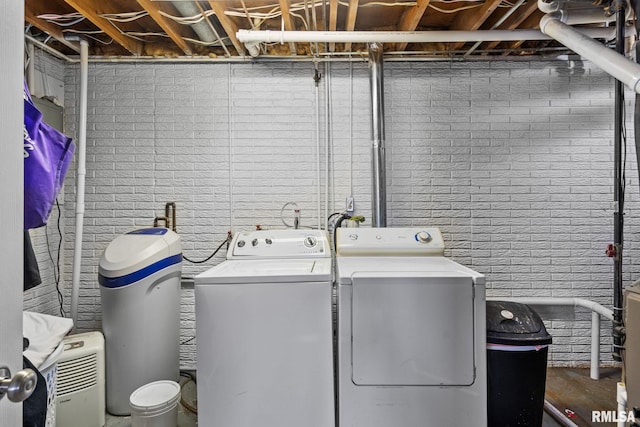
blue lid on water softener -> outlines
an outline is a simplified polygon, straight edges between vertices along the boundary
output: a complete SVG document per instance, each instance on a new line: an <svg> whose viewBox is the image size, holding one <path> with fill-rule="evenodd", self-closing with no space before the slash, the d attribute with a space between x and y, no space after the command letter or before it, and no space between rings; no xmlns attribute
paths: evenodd
<svg viewBox="0 0 640 427"><path fill-rule="evenodd" d="M147 228L133 231L117 237L108 245L101 257L99 267L99 282L101 286L112 288L125 286L143 279L163 269L182 261L182 252L179 234L165 228Z"/></svg>

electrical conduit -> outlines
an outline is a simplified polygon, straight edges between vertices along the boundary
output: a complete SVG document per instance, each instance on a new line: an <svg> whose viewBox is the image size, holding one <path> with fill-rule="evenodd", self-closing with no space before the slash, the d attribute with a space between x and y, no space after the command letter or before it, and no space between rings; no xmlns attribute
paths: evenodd
<svg viewBox="0 0 640 427"><path fill-rule="evenodd" d="M87 118L87 96L88 68L88 42L82 38L80 41L80 109L77 151L78 155L77 162L76 207L75 238L72 279L71 300L71 316L76 330L78 323L78 306L80 282L81 264L83 232L83 223L85 208L84 200L85 192L86 160L86 140Z"/></svg>

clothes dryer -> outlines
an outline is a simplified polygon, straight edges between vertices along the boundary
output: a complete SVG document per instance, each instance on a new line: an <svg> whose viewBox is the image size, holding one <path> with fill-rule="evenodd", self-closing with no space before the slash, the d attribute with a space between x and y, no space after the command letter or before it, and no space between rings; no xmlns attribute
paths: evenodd
<svg viewBox="0 0 640 427"><path fill-rule="evenodd" d="M197 356L198 425L203 426L246 427L330 427L335 426L332 319L331 305L332 289L331 251L325 232L314 230L266 230L237 233L232 241L225 262L195 277Z"/></svg>
<svg viewBox="0 0 640 427"><path fill-rule="evenodd" d="M338 417L340 427L459 427L463 425L487 427L485 323L485 277L443 256L445 244L438 228L338 228L337 235L336 279L338 290Z"/></svg>

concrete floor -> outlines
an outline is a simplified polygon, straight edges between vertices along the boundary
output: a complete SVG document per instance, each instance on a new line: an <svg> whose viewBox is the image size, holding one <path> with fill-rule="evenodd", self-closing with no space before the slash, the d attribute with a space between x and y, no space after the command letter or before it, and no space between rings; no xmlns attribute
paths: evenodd
<svg viewBox="0 0 640 427"><path fill-rule="evenodd" d="M591 423L591 412L598 410L616 410L616 384L620 379L620 369L610 368L601 368L601 380L592 380L589 376L589 369L565 368L548 368L545 395L547 401L561 412L569 414L571 422L581 427L593 427L608 424L596 423ZM197 410L196 389L196 384L187 378L181 378L182 392L182 403L179 407L178 416L178 427L190 427L197 426L197 415L192 411ZM106 421L106 427L131 427L131 417L118 417L107 414ZM566 425L545 412L542 427L558 427ZM190 406L193 410L185 409Z"/></svg>

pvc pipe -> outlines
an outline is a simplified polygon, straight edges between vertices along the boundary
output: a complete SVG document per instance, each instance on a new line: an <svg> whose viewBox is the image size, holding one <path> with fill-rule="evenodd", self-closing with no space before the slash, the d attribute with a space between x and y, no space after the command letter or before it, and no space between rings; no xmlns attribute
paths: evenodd
<svg viewBox="0 0 640 427"><path fill-rule="evenodd" d="M72 63L78 62L78 60L72 58L47 45L27 34L23 36L29 41L43 50L58 58L66 61Z"/></svg>
<svg viewBox="0 0 640 427"><path fill-rule="evenodd" d="M82 38L80 41L80 55L81 59L80 68L80 107L78 141L78 156L76 196L76 210L75 239L73 263L71 298L71 314L75 329L78 323L78 307L80 280L83 231L83 223L85 208L84 200L85 190L86 162L86 140L87 118L87 105L88 59L88 42Z"/></svg>
<svg viewBox="0 0 640 427"><path fill-rule="evenodd" d="M413 32L391 31L277 31L239 30L236 34L239 41L244 43L261 42L281 43L292 42L319 42L342 43L404 43L455 42L471 42L537 40L549 40L554 38L537 30L488 30L466 31L459 30L453 31L425 31ZM613 38L615 33L611 28L581 28L579 32L597 38Z"/></svg>
<svg viewBox="0 0 640 427"><path fill-rule="evenodd" d="M591 338L591 356L590 360L591 364L590 369L590 377L596 380L600 379L599 371L600 349L600 317L598 313L592 310Z"/></svg>
<svg viewBox="0 0 640 427"><path fill-rule="evenodd" d="M600 43L575 29L561 22L553 15L544 15L540 22L540 28L542 32L552 37L564 45L578 54L586 58L611 75L632 89L637 93L640 93L640 65L631 61Z"/></svg>
<svg viewBox="0 0 640 427"><path fill-rule="evenodd" d="M626 387L624 382L618 382L616 387L617 407L617 414L627 414L627 394ZM617 420L617 427L626 427L626 420L625 422L626 417L617 417L622 419Z"/></svg>
<svg viewBox="0 0 640 427"><path fill-rule="evenodd" d="M26 72L27 78L27 85L31 94L34 94L35 88L35 50L34 45L31 41L26 44L28 56L27 73Z"/></svg>
<svg viewBox="0 0 640 427"><path fill-rule="evenodd" d="M600 379L599 371L600 349L600 320L599 315L609 320L613 320L613 311L595 302L581 298L565 297L553 298L555 297L506 297L490 298L486 300L495 300L508 301L525 304L549 306L569 306L586 308L592 311L591 340L591 344L590 377L595 380Z"/></svg>

